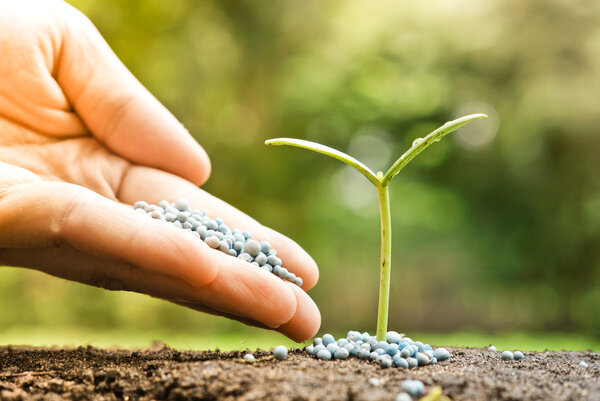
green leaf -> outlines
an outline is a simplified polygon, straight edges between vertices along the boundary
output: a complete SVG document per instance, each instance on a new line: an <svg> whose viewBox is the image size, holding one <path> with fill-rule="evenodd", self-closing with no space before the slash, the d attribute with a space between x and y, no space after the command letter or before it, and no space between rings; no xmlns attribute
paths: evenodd
<svg viewBox="0 0 600 401"><path fill-rule="evenodd" d="M298 147L314 151L319 153L324 154L339 160L353 167L366 177L368 180L376 186L380 186L381 182L377 177L366 165L349 155L335 149L310 141L292 138L276 138L264 141L266 145L286 145Z"/></svg>
<svg viewBox="0 0 600 401"><path fill-rule="evenodd" d="M381 182L383 186L387 186L394 177L415 157L425 149L432 144L439 141L444 136L454 131L460 127L472 121L487 117L485 114L472 114L447 122L423 138L418 138L408 150L401 156L396 161L386 173Z"/></svg>

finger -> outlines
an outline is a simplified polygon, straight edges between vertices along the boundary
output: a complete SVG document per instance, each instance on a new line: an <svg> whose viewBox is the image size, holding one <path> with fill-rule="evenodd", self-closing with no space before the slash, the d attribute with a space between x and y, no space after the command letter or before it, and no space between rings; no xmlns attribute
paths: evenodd
<svg viewBox="0 0 600 401"><path fill-rule="evenodd" d="M87 189L72 184L60 183L36 182L16 186L4 192L0 198L0 248L29 248L52 247L66 244L85 253L115 259L142 266L146 270L179 277L196 285L205 285L216 278L218 266L214 266L211 249L189 233L143 215L126 206L109 200Z"/></svg>
<svg viewBox="0 0 600 401"><path fill-rule="evenodd" d="M318 308L312 299L303 291L295 285L290 283L285 283L293 289L296 299L296 310L292 318L282 325L277 328L277 331L298 342L303 341L312 337L316 334L320 327L321 323L321 316Z"/></svg>
<svg viewBox="0 0 600 401"><path fill-rule="evenodd" d="M60 56L56 63L58 67L56 75L57 80L67 97L90 131L117 154L135 163L150 166L167 171L185 178L198 185L204 184L210 173L210 163L207 154L170 112L153 96L144 87L127 69L112 51L93 25L84 15L65 3Z"/></svg>
<svg viewBox="0 0 600 401"><path fill-rule="evenodd" d="M70 247L39 249L5 249L0 255L2 263L38 269L52 275L112 290L125 290L139 292L165 299L202 311L229 317L258 326L274 328L293 320L297 310L296 296L292 287L274 277L260 276L269 274L255 267L234 258L226 258L224 254L212 250L219 273L212 282L204 286L196 286L175 276L149 271L129 263L92 256Z"/></svg>
<svg viewBox="0 0 600 401"><path fill-rule="evenodd" d="M221 217L229 227L250 231L253 238L259 241L264 240L269 241L287 269L303 279L302 289L309 290L316 284L319 275L317 265L307 252L302 249L298 244L276 231L262 225L255 220L223 201L213 196L182 179L171 174L144 167L134 166L128 170L121 183L120 190L117 196L122 202L132 204L139 200L156 203L163 199L173 202L178 198L183 197L189 199L193 207L206 209L211 217Z"/></svg>
<svg viewBox="0 0 600 401"><path fill-rule="evenodd" d="M292 289L277 277L253 265L215 250L211 249L219 269L216 277L212 282L204 286L194 293L187 292L186 299L191 299L198 304L220 312L260 322L272 328L278 327L292 319L297 309L296 298Z"/></svg>
<svg viewBox="0 0 600 401"><path fill-rule="evenodd" d="M296 311L292 318L287 322L274 329L297 342L301 342L313 337L318 332L321 322L321 316L318 308L314 302L307 294L295 285L287 283L292 289L296 297ZM204 306L189 302L175 302L186 307L207 313L215 314L239 321L247 325L262 328L269 328L262 323L242 317L222 312L218 312Z"/></svg>

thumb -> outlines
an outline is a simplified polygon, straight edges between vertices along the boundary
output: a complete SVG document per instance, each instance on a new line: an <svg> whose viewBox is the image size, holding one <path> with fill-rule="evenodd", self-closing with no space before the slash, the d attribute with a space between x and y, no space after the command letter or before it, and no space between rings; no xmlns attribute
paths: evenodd
<svg viewBox="0 0 600 401"><path fill-rule="evenodd" d="M121 156L135 163L161 169L180 176L198 185L204 184L210 173L210 162L208 156L183 126L127 69L110 48L90 21L77 10L64 3L63 23L61 31L62 40L56 78L67 97L90 131L110 149Z"/></svg>

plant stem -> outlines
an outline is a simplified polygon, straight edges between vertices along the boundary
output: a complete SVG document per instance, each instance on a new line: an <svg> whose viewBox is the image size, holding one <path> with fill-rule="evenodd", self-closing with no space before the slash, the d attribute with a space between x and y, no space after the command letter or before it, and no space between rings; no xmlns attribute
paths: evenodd
<svg viewBox="0 0 600 401"><path fill-rule="evenodd" d="M381 225L381 244L380 279L376 337L378 341L386 341L387 335L390 285L392 236L389 197L389 185L392 179L415 157L426 148L458 128L474 120L487 117L485 114L472 114L447 122L423 138L418 138L408 150L398 158L384 175L381 171L376 174L360 161L345 153L321 144L295 138L277 138L264 141L268 145L289 145L307 149L333 157L353 167L366 177L377 189L379 201Z"/></svg>
<svg viewBox="0 0 600 401"><path fill-rule="evenodd" d="M390 286L391 260L392 238L391 219L389 197L389 189L387 185L379 185L377 187L379 202L381 225L381 247L380 270L380 279L376 337L378 341L385 341L387 336Z"/></svg>

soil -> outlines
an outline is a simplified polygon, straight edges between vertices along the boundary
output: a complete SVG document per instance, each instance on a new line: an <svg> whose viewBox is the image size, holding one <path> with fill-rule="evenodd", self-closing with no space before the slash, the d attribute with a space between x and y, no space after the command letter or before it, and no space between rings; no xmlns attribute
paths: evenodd
<svg viewBox="0 0 600 401"><path fill-rule="evenodd" d="M425 382L426 392L440 385L444 394L455 400L600 400L600 355L592 352L525 352L525 359L518 361L502 361L499 354L481 349L448 348L453 353L450 359L430 366L409 370L392 368L384 369L373 363L354 358L342 361L318 361L297 350L292 350L285 361L275 361L268 351L255 351L256 362L242 361L243 352L195 351L177 351L161 344L146 350L106 350L89 347L71 349L19 347L0 347L0 400L249 400L393 400L400 390L403 379L417 379ZM580 361L588 362L588 369L577 366Z"/></svg>

